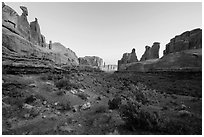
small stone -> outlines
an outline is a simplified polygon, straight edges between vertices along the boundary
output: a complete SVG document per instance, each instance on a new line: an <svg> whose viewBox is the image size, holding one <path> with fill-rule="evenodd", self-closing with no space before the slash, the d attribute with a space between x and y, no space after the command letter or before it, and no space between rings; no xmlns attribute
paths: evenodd
<svg viewBox="0 0 204 137"><path fill-rule="evenodd" d="M78 108L79 107L75 105L74 107L73 105L73 112L77 112Z"/></svg>
<svg viewBox="0 0 204 137"><path fill-rule="evenodd" d="M58 129L61 131L66 132L73 132L74 130L67 125L68 126L62 126Z"/></svg>
<svg viewBox="0 0 204 137"><path fill-rule="evenodd" d="M23 108L28 109L32 109L34 106L28 104L24 104Z"/></svg>
<svg viewBox="0 0 204 137"><path fill-rule="evenodd" d="M33 83L28 86L32 87L36 87L36 84Z"/></svg>
<svg viewBox="0 0 204 137"><path fill-rule="evenodd" d="M49 85L54 85L52 83L47 81L46 84Z"/></svg>
<svg viewBox="0 0 204 137"><path fill-rule="evenodd" d="M42 117L43 119L46 118L46 115L43 115Z"/></svg>
<svg viewBox="0 0 204 137"><path fill-rule="evenodd" d="M99 96L98 95L97 100L102 100L102 98L103 97Z"/></svg>
<svg viewBox="0 0 204 137"><path fill-rule="evenodd" d="M185 110L187 108L186 105L182 104L181 106L181 110Z"/></svg>
<svg viewBox="0 0 204 137"><path fill-rule="evenodd" d="M191 112L190 112L186 110L181 110L178 112L178 116L191 116Z"/></svg>
<svg viewBox="0 0 204 137"><path fill-rule="evenodd" d="M84 92L84 90L83 89L79 89L80 92Z"/></svg>
<svg viewBox="0 0 204 137"><path fill-rule="evenodd" d="M26 114L25 113L24 118L29 118L30 116L30 114Z"/></svg>
<svg viewBox="0 0 204 137"><path fill-rule="evenodd" d="M55 102L54 104L55 106L58 105L58 102Z"/></svg>
<svg viewBox="0 0 204 137"><path fill-rule="evenodd" d="M58 115L62 114L58 111L55 113Z"/></svg>
<svg viewBox="0 0 204 137"><path fill-rule="evenodd" d="M84 105L82 105L81 109L84 110L89 109L91 107L91 103L89 102L85 103Z"/></svg>
<svg viewBox="0 0 204 137"><path fill-rule="evenodd" d="M82 125L80 124L77 125L80 127L82 127Z"/></svg>
<svg viewBox="0 0 204 137"><path fill-rule="evenodd" d="M47 103L47 101L43 101L43 105L46 105Z"/></svg>
<svg viewBox="0 0 204 137"><path fill-rule="evenodd" d="M113 110L112 111L110 108L109 113L112 113Z"/></svg>
<svg viewBox="0 0 204 137"><path fill-rule="evenodd" d="M74 89L70 91L72 94L77 94L77 90Z"/></svg>

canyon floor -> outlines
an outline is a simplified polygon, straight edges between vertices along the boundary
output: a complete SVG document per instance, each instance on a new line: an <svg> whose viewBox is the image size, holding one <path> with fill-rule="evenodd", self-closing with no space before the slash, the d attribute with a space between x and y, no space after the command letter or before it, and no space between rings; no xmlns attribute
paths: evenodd
<svg viewBox="0 0 204 137"><path fill-rule="evenodd" d="M142 135L146 134L151 135L160 134L202 134L202 72L161 72L149 73L121 72L110 73L98 71L70 71L70 73L59 73L25 74L8 74L4 73L2 76L2 134L29 135L37 135L41 134L55 135L59 134L80 135L98 135L102 134L109 135L129 135L133 134Z"/></svg>

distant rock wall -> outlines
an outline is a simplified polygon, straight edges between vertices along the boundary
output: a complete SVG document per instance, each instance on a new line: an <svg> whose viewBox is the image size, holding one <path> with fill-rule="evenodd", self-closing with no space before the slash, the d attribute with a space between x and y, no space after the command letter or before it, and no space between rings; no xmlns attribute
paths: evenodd
<svg viewBox="0 0 204 137"><path fill-rule="evenodd" d="M158 42L154 42L152 47L146 46L145 49L146 49L140 60L141 61L145 61L146 60L159 58L159 53L160 43Z"/></svg>
<svg viewBox="0 0 204 137"><path fill-rule="evenodd" d="M142 56L140 61L138 62L130 62L126 61L128 58L129 53L125 53L123 56L123 59L118 61L118 71L129 71L144 72L165 71L190 71L188 72L197 71L202 71L202 30L200 29L193 29L195 30L185 32L180 35L177 36L170 40L170 41L171 42L166 45L166 49L164 51L164 56L160 58L159 57L159 47L160 47L158 42L155 42L151 48L148 46L145 47L146 49L145 53ZM121 63L124 62L126 63Z"/></svg>
<svg viewBox="0 0 204 137"><path fill-rule="evenodd" d="M124 53L122 59L120 60L118 60L118 70L119 70L121 65L124 64L133 63L134 62L138 62L137 55L136 57L135 49L133 48L131 53Z"/></svg>
<svg viewBox="0 0 204 137"><path fill-rule="evenodd" d="M87 65L97 67L101 67L103 64L103 59L99 57L95 56L86 56L84 57L79 57L78 60L80 65Z"/></svg>
<svg viewBox="0 0 204 137"><path fill-rule="evenodd" d="M186 50L193 49L197 49L202 48L202 30L200 29L195 29L191 31L187 31L183 33L180 35L175 36L174 38L170 40L170 42L166 45L166 49L163 52L164 55L168 55L167 54L181 51Z"/></svg>

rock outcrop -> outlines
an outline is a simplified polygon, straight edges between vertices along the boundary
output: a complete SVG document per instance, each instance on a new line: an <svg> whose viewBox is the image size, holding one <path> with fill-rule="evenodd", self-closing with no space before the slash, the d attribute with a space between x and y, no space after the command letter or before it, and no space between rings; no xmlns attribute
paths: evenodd
<svg viewBox="0 0 204 137"><path fill-rule="evenodd" d="M154 42L152 47L146 46L145 49L146 49L144 54L142 56L140 60L141 61L145 61L146 60L159 58L159 53L160 43L158 42Z"/></svg>
<svg viewBox="0 0 204 137"><path fill-rule="evenodd" d="M103 59L99 57L95 56L86 56L84 57L79 57L78 60L80 65L86 65L96 67L101 67L103 64Z"/></svg>
<svg viewBox="0 0 204 137"><path fill-rule="evenodd" d="M200 29L196 29L194 30L185 32L182 34L170 40L172 41L166 45L166 49L164 52L164 56L158 59L159 55L158 56L159 48L159 43L154 43L152 47L152 48L146 46L146 50L141 59L139 62L135 62L129 63L127 62L122 64L120 63L121 61L118 62L119 68L118 66L118 71L128 71L145 72L166 71L186 71L190 72L195 71L202 71L202 30ZM124 55L126 58L125 54Z"/></svg>
<svg viewBox="0 0 204 137"><path fill-rule="evenodd" d="M131 53L124 53L122 59L120 60L118 60L118 70L119 70L121 65L124 64L133 63L134 62L138 62L137 55L136 57L135 49L133 48Z"/></svg>
<svg viewBox="0 0 204 137"><path fill-rule="evenodd" d="M56 54L57 56L61 56L59 57L61 58L57 59L60 63L61 64L77 65L79 65L78 57L77 57L76 53L71 50L72 49L66 48L62 45L62 44L58 42L53 42L55 43L51 43L52 48L52 52Z"/></svg>
<svg viewBox="0 0 204 137"><path fill-rule="evenodd" d="M64 65L78 65L78 58L75 53L71 50L66 48L62 45L59 43L55 43L51 44L52 48L53 49L48 49L48 45L45 40L45 36L42 35L40 31L40 26L37 21L37 19L33 22L30 25L27 20L28 12L27 8L22 6L19 8L21 8L23 12L21 16L18 15L13 9L8 6L4 4L2 6L2 65L5 70L5 67L3 66L7 66L6 68L8 68L8 66L12 67L18 68L18 64L20 64L24 66L28 66L44 68L51 67L51 68Z"/></svg>
<svg viewBox="0 0 204 137"><path fill-rule="evenodd" d="M45 37L41 34L40 27L39 22L38 24L38 20L39 19L35 18L35 21L31 22L30 25L31 34L32 40L31 41L37 45L39 45L43 47L45 47L46 46L45 41Z"/></svg>
<svg viewBox="0 0 204 137"><path fill-rule="evenodd" d="M200 29L195 29L191 31L187 31L181 34L182 35L178 35L169 41L171 42L166 45L166 49L163 52L164 55L166 55L170 53L180 52L180 51L192 49L197 49L202 48L202 30Z"/></svg>
<svg viewBox="0 0 204 137"><path fill-rule="evenodd" d="M20 6L20 8L22 11L22 15L20 16L11 8L8 6L4 4L3 3L2 10L2 26L17 34L21 36L32 43L40 46L45 47L46 45L45 37L41 34L40 29L40 27L38 23L37 18L35 18L35 21L34 21L29 24L28 19L27 21L28 12L27 8L23 6Z"/></svg>

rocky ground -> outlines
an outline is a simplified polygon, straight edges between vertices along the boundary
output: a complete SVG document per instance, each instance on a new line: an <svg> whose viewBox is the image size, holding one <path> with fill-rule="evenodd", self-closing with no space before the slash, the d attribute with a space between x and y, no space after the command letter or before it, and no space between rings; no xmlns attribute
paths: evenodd
<svg viewBox="0 0 204 137"><path fill-rule="evenodd" d="M58 134L86 135L89 134L107 134L111 135L126 134L202 134L202 77L201 73L185 73L180 74L170 73L120 73L108 73L97 71L83 71L70 71L70 73L59 73L25 74L13 74L3 73L2 78L2 134Z"/></svg>

